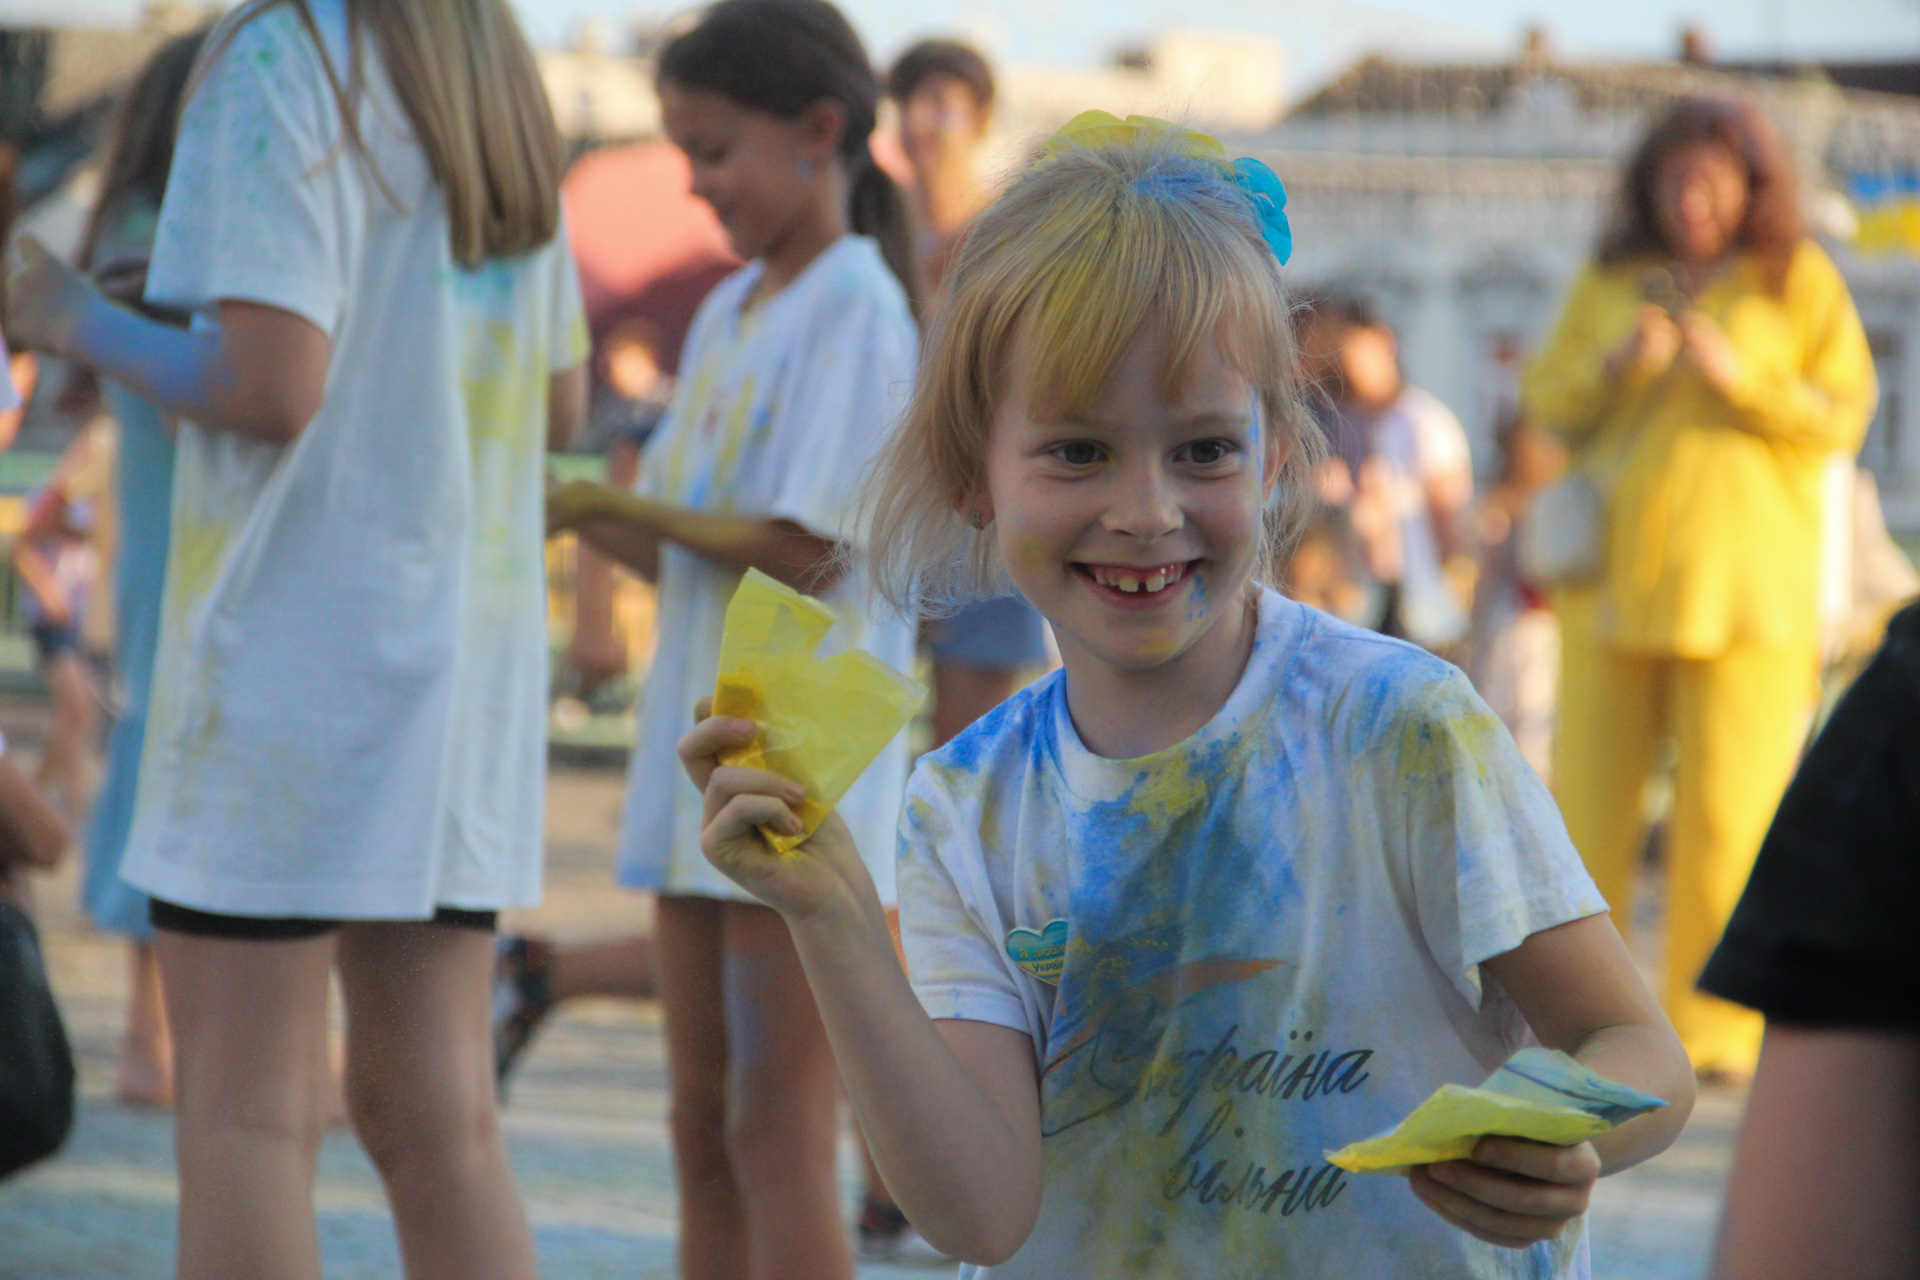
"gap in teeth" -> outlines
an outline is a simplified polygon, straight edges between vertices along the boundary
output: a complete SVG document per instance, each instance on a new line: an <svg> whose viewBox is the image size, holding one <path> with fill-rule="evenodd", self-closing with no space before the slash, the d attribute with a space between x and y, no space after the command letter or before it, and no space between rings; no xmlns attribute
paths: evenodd
<svg viewBox="0 0 1920 1280"><path fill-rule="evenodd" d="M1184 576L1185 563L1177 563L1141 572L1108 566L1093 567L1093 575L1097 581L1128 593L1157 593Z"/></svg>

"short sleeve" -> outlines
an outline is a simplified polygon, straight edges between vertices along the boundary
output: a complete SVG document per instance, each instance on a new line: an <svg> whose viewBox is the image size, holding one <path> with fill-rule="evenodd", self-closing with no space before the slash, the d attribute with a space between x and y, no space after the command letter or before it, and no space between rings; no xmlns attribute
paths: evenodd
<svg viewBox="0 0 1920 1280"><path fill-rule="evenodd" d="M978 894L987 892L984 866L979 865L976 836L958 829L946 800L930 782L925 767L915 770L902 815L898 848L897 877L903 950L912 986L930 1018L986 1022L1033 1033L1020 992L1006 960L982 921Z"/></svg>
<svg viewBox="0 0 1920 1280"><path fill-rule="evenodd" d="M548 318L548 369L554 373L575 369L586 361L591 346L582 295L578 265L573 253L568 223L563 213L555 240L548 248L549 268L552 274L548 295L551 300L552 313Z"/></svg>
<svg viewBox="0 0 1920 1280"><path fill-rule="evenodd" d="M319 50L291 6L278 6L246 21L213 63L184 110L157 230L146 295L151 303L199 310L223 299L247 300L292 311L333 335L341 315L364 223L366 194L360 161L341 135L341 119Z"/></svg>
<svg viewBox="0 0 1920 1280"><path fill-rule="evenodd" d="M823 538L846 540L861 479L903 408L913 379L917 340L911 316L891 279L871 280L853 275L847 287L826 294L810 323L809 341L785 370L775 409L775 435L767 456L780 459L780 470L764 510L770 518L791 520Z"/></svg>
<svg viewBox="0 0 1920 1280"><path fill-rule="evenodd" d="M1524 761L1507 730L1456 668L1448 666L1412 698L1390 731L1396 741L1380 757L1390 769L1379 781L1383 803L1391 803L1396 790L1407 797L1404 818L1405 873L1428 952L1462 996L1477 1008L1482 998L1479 964L1514 949L1534 933L1606 911L1607 907L1572 845L1555 804L1536 772Z"/></svg>
<svg viewBox="0 0 1920 1280"><path fill-rule="evenodd" d="M1789 1024L1868 1030L1920 1031L1920 837L1920 609L1912 605L1891 623L1886 644L1850 690L1806 756L1784 797L1729 926L1700 979L1702 989Z"/></svg>

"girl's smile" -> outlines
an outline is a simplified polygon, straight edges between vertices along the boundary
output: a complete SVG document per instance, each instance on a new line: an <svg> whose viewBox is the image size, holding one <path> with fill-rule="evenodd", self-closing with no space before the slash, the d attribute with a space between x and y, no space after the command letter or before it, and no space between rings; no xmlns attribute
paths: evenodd
<svg viewBox="0 0 1920 1280"><path fill-rule="evenodd" d="M1090 404L1052 411L1029 402L1033 373L1016 357L1012 387L990 431L986 449L987 493L975 496L982 515L988 515L1012 582L1054 626L1075 701L1113 680L1129 687L1119 703L1138 708L1141 696L1165 703L1159 728L1189 730L1211 715L1244 665L1250 637L1247 588L1259 560L1264 505L1281 459L1278 442L1260 431L1251 383L1214 343L1200 346L1181 380L1167 378L1167 343L1151 324L1127 348Z"/></svg>
<svg viewBox="0 0 1920 1280"><path fill-rule="evenodd" d="M1069 567L1091 581L1097 593L1116 608L1158 608L1170 603L1179 595L1179 588L1189 569L1200 562L1192 559L1142 568L1124 565L1072 563Z"/></svg>

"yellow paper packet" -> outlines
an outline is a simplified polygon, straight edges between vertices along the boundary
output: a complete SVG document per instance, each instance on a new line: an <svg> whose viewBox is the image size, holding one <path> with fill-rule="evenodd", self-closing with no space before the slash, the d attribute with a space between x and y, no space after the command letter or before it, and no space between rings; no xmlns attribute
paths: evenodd
<svg viewBox="0 0 1920 1280"><path fill-rule="evenodd" d="M861 651L851 650L820 660L813 656L838 617L829 607L750 568L729 603L724 622L713 714L753 720L761 731L749 746L720 754L722 764L768 769L804 786L807 796L795 809L804 826L799 836L761 831L777 851L786 853L813 833L875 757L912 718L927 694L922 686Z"/></svg>
<svg viewBox="0 0 1920 1280"><path fill-rule="evenodd" d="M1519 1051L1478 1087L1445 1084L1390 1131L1326 1154L1329 1162L1352 1173L1405 1173L1411 1166L1469 1157L1481 1136L1509 1136L1568 1146L1605 1132L1626 1120L1669 1104L1592 1072L1565 1053L1536 1047Z"/></svg>

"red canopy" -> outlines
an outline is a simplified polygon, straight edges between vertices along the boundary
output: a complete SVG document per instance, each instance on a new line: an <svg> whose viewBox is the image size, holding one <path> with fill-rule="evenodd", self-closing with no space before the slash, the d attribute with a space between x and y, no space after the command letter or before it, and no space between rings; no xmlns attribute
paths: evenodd
<svg viewBox="0 0 1920 1280"><path fill-rule="evenodd" d="M707 292L738 263L712 210L690 193L690 169L681 151L663 141L600 148L579 158L562 183L571 244L580 272L587 314L595 339L622 322L643 317L659 330L662 349L656 353L665 369L676 369L693 313Z"/></svg>

